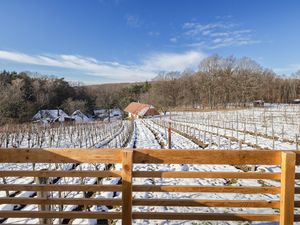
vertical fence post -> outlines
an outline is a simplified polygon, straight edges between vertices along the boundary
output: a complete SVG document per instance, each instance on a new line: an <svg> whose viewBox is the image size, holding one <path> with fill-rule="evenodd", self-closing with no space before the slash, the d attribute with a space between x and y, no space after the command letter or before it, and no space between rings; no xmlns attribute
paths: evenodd
<svg viewBox="0 0 300 225"><path fill-rule="evenodd" d="M46 184L49 184L49 180L48 177L36 177L35 180L36 184L40 184L42 185ZM39 211L42 212L47 212L51 211L51 209L50 205L39 205L38 208ZM48 198L50 193L49 192L39 191L37 193L37 197L39 198L43 198L47 199ZM50 218L40 218L39 221L40 224L52 224L52 219Z"/></svg>
<svg viewBox="0 0 300 225"><path fill-rule="evenodd" d="M294 199L295 189L294 185L295 181L295 172L296 158L296 154L293 152L287 152L283 151L281 154L281 184L280 205L280 225L292 225L294 221Z"/></svg>
<svg viewBox="0 0 300 225"><path fill-rule="evenodd" d="M171 149L172 148L171 135L171 122L169 122L168 133L168 149Z"/></svg>
<svg viewBox="0 0 300 225"><path fill-rule="evenodd" d="M132 179L133 159L133 150L123 150L122 155L122 225L131 225L132 223Z"/></svg>

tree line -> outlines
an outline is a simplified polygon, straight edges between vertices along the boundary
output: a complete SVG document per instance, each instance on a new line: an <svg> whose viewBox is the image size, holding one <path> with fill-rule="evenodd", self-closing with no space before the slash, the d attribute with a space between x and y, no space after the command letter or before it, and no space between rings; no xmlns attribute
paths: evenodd
<svg viewBox="0 0 300 225"><path fill-rule="evenodd" d="M199 66L198 71L194 72L184 72L179 79L177 73L174 77L172 72L165 74L161 80L152 84L152 88L144 98L155 105L165 108L212 108L225 108L230 105L242 107L255 100L261 100L272 103L290 103L295 99L300 97L300 70L295 74L286 77L275 74L272 70L263 68L256 62L248 58L242 58L238 59L234 57L223 58L217 55L214 55L203 60Z"/></svg>
<svg viewBox="0 0 300 225"><path fill-rule="evenodd" d="M20 73L4 71L0 73L0 122L24 122L29 121L38 110L47 109L53 109L62 108L69 113L71 113L78 108L86 112L93 110L95 99L86 92L86 87L78 85L75 86L61 78L43 77L32 77L23 72Z"/></svg>
<svg viewBox="0 0 300 225"><path fill-rule="evenodd" d="M261 100L272 103L289 103L295 99L300 98L300 71L290 76L279 76L271 70L262 67L257 63L249 58L236 58L231 56L224 58L217 55L213 55L200 62L197 71L172 72L162 73L153 80L148 82L144 82L129 84L111 84L86 86L70 83L62 79L47 77L33 77L23 73L9 72L3 71L0 75L0 119L5 120L10 119L21 122L30 120L33 114L42 109L50 109L61 108L70 113L77 109L92 114L93 109L98 108L111 108L116 107L125 108L130 102L135 101L152 104L162 111L174 109L192 108L203 109L225 108L229 106L243 107L254 100Z"/></svg>
<svg viewBox="0 0 300 225"><path fill-rule="evenodd" d="M229 106L243 107L255 100L261 100L272 103L290 103L295 99L300 98L300 71L290 76L280 76L271 70L262 67L250 58L236 58L231 56L224 58L217 55L213 55L203 60L199 65L197 71L172 72L162 73L157 76L154 80L150 82L131 84L120 86L113 85L97 86L89 89L96 97L96 99L105 99L107 105L116 105L124 107L132 101L137 101L152 104L162 111L177 109L206 109L225 108Z"/></svg>

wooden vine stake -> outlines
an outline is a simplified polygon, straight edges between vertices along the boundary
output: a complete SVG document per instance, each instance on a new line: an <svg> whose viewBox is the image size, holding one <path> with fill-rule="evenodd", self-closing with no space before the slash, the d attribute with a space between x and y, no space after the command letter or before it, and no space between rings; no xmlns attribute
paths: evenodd
<svg viewBox="0 0 300 225"><path fill-rule="evenodd" d="M169 122L168 133L168 148L171 149L172 148L171 137L171 122Z"/></svg>

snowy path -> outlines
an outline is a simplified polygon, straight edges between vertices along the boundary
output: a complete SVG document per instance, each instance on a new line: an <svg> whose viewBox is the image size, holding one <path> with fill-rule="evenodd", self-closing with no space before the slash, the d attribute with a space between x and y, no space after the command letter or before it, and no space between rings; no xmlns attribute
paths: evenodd
<svg viewBox="0 0 300 225"><path fill-rule="evenodd" d="M199 149L200 147L196 144L187 138L184 137L175 132L172 131L171 135L172 137L171 139L172 149ZM163 139L164 139L166 143L168 142L167 129L160 126L156 124L151 120L145 120L145 121L148 125L152 127L152 129L158 132L162 138Z"/></svg>
<svg viewBox="0 0 300 225"><path fill-rule="evenodd" d="M131 141L129 142L128 147L133 148L140 148L161 149L161 147L157 140L156 140L154 135L150 130L150 129L146 127L142 120L136 120L135 122L134 129Z"/></svg>

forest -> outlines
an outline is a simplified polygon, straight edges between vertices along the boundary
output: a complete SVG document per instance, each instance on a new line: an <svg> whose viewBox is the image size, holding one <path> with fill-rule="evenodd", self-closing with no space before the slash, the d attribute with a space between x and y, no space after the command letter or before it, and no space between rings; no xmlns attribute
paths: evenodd
<svg viewBox="0 0 300 225"><path fill-rule="evenodd" d="M88 114L92 114L94 108L109 108L118 107L123 108L132 101L137 101L152 104L163 112L174 109L206 109L225 108L229 106L244 107L251 101L260 99L272 103L289 103L300 97L300 71L290 76L280 76L271 70L261 66L250 58L221 57L215 54L201 61L196 71L172 72L162 72L152 80L143 82L120 84L83 85L83 84L67 82L62 78L29 75L24 72L13 72L1 71L0 76L0 122L28 122L39 109L50 109L63 108L68 114L78 109Z"/></svg>

